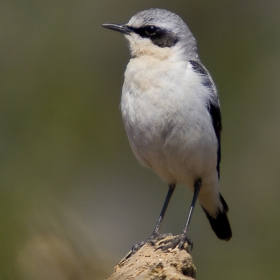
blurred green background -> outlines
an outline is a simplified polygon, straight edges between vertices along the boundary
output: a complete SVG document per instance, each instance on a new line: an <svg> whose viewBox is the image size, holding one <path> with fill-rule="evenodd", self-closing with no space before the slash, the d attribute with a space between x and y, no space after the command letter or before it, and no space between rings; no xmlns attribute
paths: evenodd
<svg viewBox="0 0 280 280"><path fill-rule="evenodd" d="M214 78L219 90L223 116L221 190L230 207L229 215L233 230L233 239L229 242L222 242L215 237L201 208L197 206L190 228L190 237L194 240L193 258L198 270L198 279L279 279L280 193L280 70L280 1L241 0L151 1L84 1L2 0L0 12L0 186L0 279L41 279L105 279L113 270L114 264L126 254L132 245L148 237L153 229L168 187L155 174L139 165L131 152L122 123L119 107L123 75L130 54L122 35L100 28L103 22L126 22L137 11L152 7L166 8L180 15L187 23L197 39L200 57ZM184 186L177 187L161 231L178 233L182 230L190 206L191 192Z"/></svg>

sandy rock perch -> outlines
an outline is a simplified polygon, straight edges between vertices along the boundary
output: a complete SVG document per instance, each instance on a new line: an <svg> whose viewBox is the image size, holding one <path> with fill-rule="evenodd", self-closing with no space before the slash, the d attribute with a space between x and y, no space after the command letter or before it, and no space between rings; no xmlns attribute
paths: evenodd
<svg viewBox="0 0 280 280"><path fill-rule="evenodd" d="M146 244L128 259L122 259L115 267L114 273L106 280L133 280L131 279L140 280L193 280L196 276L196 270L191 255L184 250L180 250L177 248L164 251L155 249L158 245L153 246L149 244ZM165 240L171 237L167 237Z"/></svg>

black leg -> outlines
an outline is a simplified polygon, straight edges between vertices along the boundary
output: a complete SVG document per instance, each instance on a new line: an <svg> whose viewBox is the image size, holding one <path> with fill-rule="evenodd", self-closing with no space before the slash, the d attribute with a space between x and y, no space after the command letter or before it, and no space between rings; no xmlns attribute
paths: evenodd
<svg viewBox="0 0 280 280"><path fill-rule="evenodd" d="M169 189L167 194L161 211L157 222L155 227L150 237L146 240L132 246L131 251L125 258L127 259L128 258L142 247L144 244L149 243L153 245L158 241L168 236L173 234L161 234L160 236L159 232L165 213L174 191L176 186L175 184L171 184L173 185L169 185Z"/></svg>
<svg viewBox="0 0 280 280"><path fill-rule="evenodd" d="M187 221L185 226L181 234L167 241L164 241L160 243L163 244L167 244L156 248L159 249L166 250L170 248L174 248L178 246L180 250L184 249L186 243L188 243L191 247L192 250L193 243L187 236L188 229L191 219L193 212L201 187L202 183L200 178L194 181L194 192L192 201Z"/></svg>
<svg viewBox="0 0 280 280"><path fill-rule="evenodd" d="M196 179L194 183L194 193L190 209L187 221L185 227L182 232L183 234L187 234L187 232L191 219L193 212L197 199L201 186L201 179Z"/></svg>
<svg viewBox="0 0 280 280"><path fill-rule="evenodd" d="M152 234L151 237L154 236L158 235L163 219L167 208L170 201L173 193L175 189L175 185L169 185L169 189L165 199L165 201L162 208L161 212L156 225Z"/></svg>

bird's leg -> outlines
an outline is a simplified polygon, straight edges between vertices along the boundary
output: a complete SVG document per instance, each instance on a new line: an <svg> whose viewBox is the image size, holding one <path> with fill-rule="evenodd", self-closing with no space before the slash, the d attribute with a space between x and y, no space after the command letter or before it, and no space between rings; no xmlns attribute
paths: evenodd
<svg viewBox="0 0 280 280"><path fill-rule="evenodd" d="M155 227L150 237L146 240L132 246L131 251L126 257L127 258L128 258L142 247L144 244L149 243L153 245L159 240L160 240L168 236L173 234L160 234L159 231L167 208L170 201L176 185L175 184L171 184L170 186L169 184L169 189L167 194L161 211L157 222Z"/></svg>
<svg viewBox="0 0 280 280"><path fill-rule="evenodd" d="M160 235L159 232L164 216L170 200L175 189L175 185L169 185L168 193L167 194L163 205L155 227L150 238L151 239L157 239L159 236Z"/></svg>
<svg viewBox="0 0 280 280"><path fill-rule="evenodd" d="M167 245L162 245L157 248L158 249L166 250L170 248L174 249L177 245L180 250L185 249L185 245L186 243L191 246L191 250L193 246L193 242L187 236L188 229L191 219L193 212L201 187L202 183L200 178L194 181L194 192L192 201L187 221L185 226L181 234L172 238L171 239L166 241L163 241L159 244L165 244Z"/></svg>

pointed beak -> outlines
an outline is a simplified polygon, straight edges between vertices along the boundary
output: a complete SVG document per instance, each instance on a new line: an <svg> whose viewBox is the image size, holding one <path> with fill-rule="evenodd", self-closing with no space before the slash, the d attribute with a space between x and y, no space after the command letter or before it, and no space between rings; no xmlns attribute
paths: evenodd
<svg viewBox="0 0 280 280"><path fill-rule="evenodd" d="M102 28L103 27L117 31L118 31L124 34L129 34L133 31L132 30L128 28L126 24L120 24L108 23L104 23L106 24L102 24Z"/></svg>

